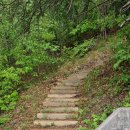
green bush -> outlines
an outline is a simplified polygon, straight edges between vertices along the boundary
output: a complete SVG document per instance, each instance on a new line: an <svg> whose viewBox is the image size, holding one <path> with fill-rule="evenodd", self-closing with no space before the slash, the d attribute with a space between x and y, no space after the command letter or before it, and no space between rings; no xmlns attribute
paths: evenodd
<svg viewBox="0 0 130 130"><path fill-rule="evenodd" d="M115 48L114 62L115 62L113 67L114 67L115 70L119 70L122 71L122 77L121 75L122 82L123 80L125 84L130 85L130 74L127 72L129 72L130 60L130 46L129 41L126 42L120 41Z"/></svg>
<svg viewBox="0 0 130 130"><path fill-rule="evenodd" d="M114 68L117 69L122 66L124 66L124 63L128 63L130 66L130 47L129 43L125 43L121 42L122 43L119 43L117 47L117 51L114 57L115 61Z"/></svg>
<svg viewBox="0 0 130 130"><path fill-rule="evenodd" d="M71 50L71 57L82 57L86 54L87 54L88 51L92 49L95 45L95 43L94 39L90 39L92 40L87 40L85 41L81 44L75 47Z"/></svg>
<svg viewBox="0 0 130 130"><path fill-rule="evenodd" d="M1 116L0 119L0 125L2 125L6 123L12 119L7 115L3 115L5 116Z"/></svg>
<svg viewBox="0 0 130 130"><path fill-rule="evenodd" d="M121 77L117 76L118 77L117 80L117 84L118 82L121 86L122 84L122 87L125 87L129 89L130 85L130 40L129 42L130 38L130 34L129 31L130 31L128 27L129 25L125 27L119 32L119 36L124 40L120 40L120 42L118 42L117 46L114 47L115 52L114 57L114 69L120 71L121 75L119 76ZM130 92L129 92L127 97L126 98L124 102L124 106L129 107L130 105Z"/></svg>
<svg viewBox="0 0 130 130"><path fill-rule="evenodd" d="M2 111L7 110L5 111L12 109L14 109L16 104L16 102L18 99L18 87L17 87L20 83L20 75L19 77L20 71L17 70L13 67L9 67L11 68L8 68L4 70L0 71L0 98L1 96L0 103L0 110L4 110Z"/></svg>
<svg viewBox="0 0 130 130"><path fill-rule="evenodd" d="M3 38L0 38L0 89L0 111L6 111L14 109L19 96L19 93L21 89L22 86L23 88L22 81L22 77L28 74L33 75L31 76L37 75L36 67L37 69L40 65L47 66L56 66L54 67L58 66L58 59L53 56L55 53L59 48L59 47L48 42L47 41L53 42L51 41L56 37L51 33L46 31L46 33L43 33L43 30L39 33L36 26L33 27L33 30L31 30L30 34L22 35L18 38L16 38L16 34L18 30L15 29L10 23L5 20L6 24L0 25L0 29L1 34L0 35ZM43 36L45 37L40 37Z"/></svg>
<svg viewBox="0 0 130 130"><path fill-rule="evenodd" d="M92 119L91 120L89 119L85 119L83 122L83 124L87 126L87 128L83 127L80 127L79 130L95 130L108 116L112 113L112 109L113 108L109 107L107 108L100 114L94 114L92 115Z"/></svg>
<svg viewBox="0 0 130 130"><path fill-rule="evenodd" d="M70 35L82 34L82 33L91 31L96 29L96 25L94 21L93 21L86 20L81 23L82 24L77 25L77 27L70 32Z"/></svg>

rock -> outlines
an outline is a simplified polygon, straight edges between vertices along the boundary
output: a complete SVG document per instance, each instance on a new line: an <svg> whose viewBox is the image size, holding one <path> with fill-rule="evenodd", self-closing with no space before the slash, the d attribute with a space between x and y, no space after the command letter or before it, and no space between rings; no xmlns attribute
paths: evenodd
<svg viewBox="0 0 130 130"><path fill-rule="evenodd" d="M109 116L99 127L100 128L95 129L98 130L130 130L130 108L120 108L118 109Z"/></svg>

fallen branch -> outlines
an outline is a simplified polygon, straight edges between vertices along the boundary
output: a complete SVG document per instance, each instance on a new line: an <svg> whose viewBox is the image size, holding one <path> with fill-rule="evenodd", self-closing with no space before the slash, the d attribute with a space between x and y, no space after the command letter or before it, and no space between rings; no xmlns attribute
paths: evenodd
<svg viewBox="0 0 130 130"><path fill-rule="evenodd" d="M120 26L120 28L124 27L126 24L130 23L130 18L126 19Z"/></svg>

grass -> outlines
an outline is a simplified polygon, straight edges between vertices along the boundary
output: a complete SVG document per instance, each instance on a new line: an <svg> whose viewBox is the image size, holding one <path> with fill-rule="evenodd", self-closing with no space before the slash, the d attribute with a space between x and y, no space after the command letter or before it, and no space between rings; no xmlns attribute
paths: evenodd
<svg viewBox="0 0 130 130"><path fill-rule="evenodd" d="M109 61L103 66L98 67L92 70L86 78L85 83L80 89L84 99L85 97L87 100L80 103L81 110L80 111L80 124L78 125L84 126L79 129L81 130L86 128L86 130L93 130L105 119L111 114L114 109L121 107L124 105L124 101L128 93L122 85L123 84L118 84L118 81L121 79L117 76L121 74L120 73L119 71L117 72L113 71L112 65L112 61ZM118 80L113 80L116 78Z"/></svg>

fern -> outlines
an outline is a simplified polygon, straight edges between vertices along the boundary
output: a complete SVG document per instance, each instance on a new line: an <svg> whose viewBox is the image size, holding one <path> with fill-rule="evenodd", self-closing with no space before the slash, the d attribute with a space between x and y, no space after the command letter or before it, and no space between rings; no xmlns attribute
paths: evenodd
<svg viewBox="0 0 130 130"><path fill-rule="evenodd" d="M115 70L117 70L121 71L122 74L121 75L119 80L120 80L122 85L126 86L130 85L130 75L129 71L130 67L129 69L130 63L130 46L129 41L125 42L123 42L123 40L119 42L116 47L113 48L115 49L114 62L115 62L113 66Z"/></svg>
<svg viewBox="0 0 130 130"><path fill-rule="evenodd" d="M87 55L87 52L95 46L95 42L92 38L91 40L85 41L83 41L85 42L75 47L72 51L71 57L73 58L74 57L83 57L86 53Z"/></svg>

